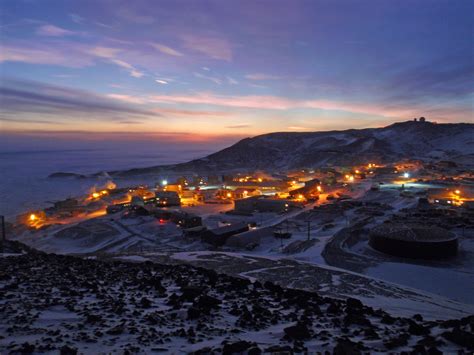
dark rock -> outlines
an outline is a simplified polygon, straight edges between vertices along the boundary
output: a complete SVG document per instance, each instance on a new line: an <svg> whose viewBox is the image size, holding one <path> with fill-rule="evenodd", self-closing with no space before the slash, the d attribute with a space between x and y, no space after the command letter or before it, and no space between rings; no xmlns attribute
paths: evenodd
<svg viewBox="0 0 474 355"><path fill-rule="evenodd" d="M415 335L425 335L429 334L430 331L429 328L425 327L424 326L417 323L415 321L409 320L409 326L408 330L410 334Z"/></svg>
<svg viewBox="0 0 474 355"><path fill-rule="evenodd" d="M192 320L197 319L201 316L201 312L198 308L194 307L190 307L187 312L187 316L189 320Z"/></svg>
<svg viewBox="0 0 474 355"><path fill-rule="evenodd" d="M140 304L142 308L147 308L151 307L151 303L152 304L150 300L145 297L142 297L140 301Z"/></svg>
<svg viewBox="0 0 474 355"><path fill-rule="evenodd" d="M311 336L310 330L308 328L305 324L297 323L296 325L285 328L284 329L286 336L292 339L300 340L309 339Z"/></svg>
<svg viewBox="0 0 474 355"><path fill-rule="evenodd" d="M106 331L107 334L112 335L119 335L123 333L124 331L124 326L122 325L118 325L114 327L113 327Z"/></svg>
<svg viewBox="0 0 474 355"><path fill-rule="evenodd" d="M229 354L238 354L243 352L252 347L256 343L253 343L241 340L233 343L228 343L223 346L223 348L222 352L224 355Z"/></svg>
<svg viewBox="0 0 474 355"><path fill-rule="evenodd" d="M348 298L346 302L347 307L357 309L363 308L363 305L361 301L357 299L353 298Z"/></svg>
<svg viewBox="0 0 474 355"><path fill-rule="evenodd" d="M205 288L206 287L198 286L185 286L181 287L182 296L181 296L184 300L188 301L192 301L202 294L204 292Z"/></svg>
<svg viewBox="0 0 474 355"><path fill-rule="evenodd" d="M359 349L360 345L348 339L339 339L337 344L333 351L333 355L354 355L361 354L361 352Z"/></svg>
<svg viewBox="0 0 474 355"><path fill-rule="evenodd" d="M76 348L71 347L67 345L65 345L60 348L60 355L76 355L78 351L77 350Z"/></svg>
<svg viewBox="0 0 474 355"><path fill-rule="evenodd" d="M214 297L206 295L200 296L197 302L197 306L201 309L207 311L209 311L214 308L219 308L219 306L222 302L218 299Z"/></svg>
<svg viewBox="0 0 474 355"><path fill-rule="evenodd" d="M292 348L288 345L283 346L281 345L275 345L265 349L266 354L267 353L287 355L291 355L294 353Z"/></svg>
<svg viewBox="0 0 474 355"><path fill-rule="evenodd" d="M472 333L467 332L458 328L454 328L451 332L446 332L442 333L442 336L446 339L458 345L468 348L469 350L473 350L474 348L474 334Z"/></svg>

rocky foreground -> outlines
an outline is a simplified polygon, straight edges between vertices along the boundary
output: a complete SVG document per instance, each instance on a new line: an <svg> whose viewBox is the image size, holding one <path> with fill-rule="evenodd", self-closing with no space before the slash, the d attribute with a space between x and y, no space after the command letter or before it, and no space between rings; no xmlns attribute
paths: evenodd
<svg viewBox="0 0 474 355"><path fill-rule="evenodd" d="M419 314L407 319L394 317L383 311L365 306L356 299L338 300L320 296L316 293L284 288L269 282L264 283L218 274L213 271L185 265L162 265L149 262L137 263L92 260L30 251L26 253L0 257L0 353L143 353L163 352L204 354L237 353L251 354L270 353L288 354L301 352L346 354L388 352L407 352L437 354L443 352L469 352L474 350L474 316L448 321L426 321Z"/></svg>

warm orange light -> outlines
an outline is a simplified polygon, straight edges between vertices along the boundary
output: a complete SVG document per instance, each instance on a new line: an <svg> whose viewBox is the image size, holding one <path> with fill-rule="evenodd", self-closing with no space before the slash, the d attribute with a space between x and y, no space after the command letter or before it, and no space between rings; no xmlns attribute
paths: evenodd
<svg viewBox="0 0 474 355"><path fill-rule="evenodd" d="M227 197L229 198L233 195L231 193L227 193Z"/></svg>
<svg viewBox="0 0 474 355"><path fill-rule="evenodd" d="M97 198L101 195L99 193L95 192L93 193L92 194L93 199L94 198Z"/></svg>
<svg viewBox="0 0 474 355"><path fill-rule="evenodd" d="M262 178L258 178L258 182L262 182L263 181Z"/></svg>
<svg viewBox="0 0 474 355"><path fill-rule="evenodd" d="M319 184L317 187L317 191L320 192L322 192L322 188Z"/></svg>
<svg viewBox="0 0 474 355"><path fill-rule="evenodd" d="M461 193L462 192L458 189L453 192L457 195L460 195Z"/></svg>
<svg viewBox="0 0 474 355"><path fill-rule="evenodd" d="M30 221L35 221L37 218L35 214L31 214L29 217Z"/></svg>

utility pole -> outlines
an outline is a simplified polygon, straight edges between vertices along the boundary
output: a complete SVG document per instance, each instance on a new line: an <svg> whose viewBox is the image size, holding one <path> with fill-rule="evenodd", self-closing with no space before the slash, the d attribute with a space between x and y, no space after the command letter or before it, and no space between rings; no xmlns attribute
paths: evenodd
<svg viewBox="0 0 474 355"><path fill-rule="evenodd" d="M6 236L5 223L5 219L3 215L1 216L0 217L1 228L2 236L2 241L6 241Z"/></svg>

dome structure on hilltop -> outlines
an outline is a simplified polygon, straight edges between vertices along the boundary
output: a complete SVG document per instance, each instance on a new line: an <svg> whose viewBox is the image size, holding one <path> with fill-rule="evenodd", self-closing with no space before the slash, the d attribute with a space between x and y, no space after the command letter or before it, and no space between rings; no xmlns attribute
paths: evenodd
<svg viewBox="0 0 474 355"><path fill-rule="evenodd" d="M384 223L371 230L369 234L369 245L373 248L381 252L395 256L422 259L434 259L451 257L457 255L458 241L456 235L442 228L434 226L406 224L400 223Z"/></svg>

